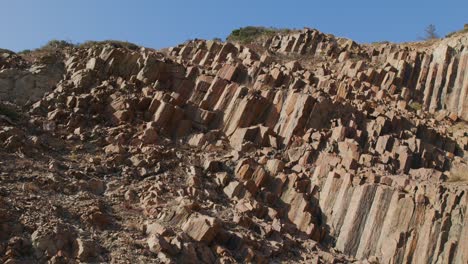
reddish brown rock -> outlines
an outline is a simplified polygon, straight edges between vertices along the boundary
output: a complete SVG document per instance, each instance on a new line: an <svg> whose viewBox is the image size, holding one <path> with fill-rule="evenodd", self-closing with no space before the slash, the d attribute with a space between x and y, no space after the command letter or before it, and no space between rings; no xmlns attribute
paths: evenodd
<svg viewBox="0 0 468 264"><path fill-rule="evenodd" d="M202 242L209 243L215 238L217 234L221 229L219 221L215 218L196 214L192 214L188 220L182 225L182 230L190 236L193 240Z"/></svg>

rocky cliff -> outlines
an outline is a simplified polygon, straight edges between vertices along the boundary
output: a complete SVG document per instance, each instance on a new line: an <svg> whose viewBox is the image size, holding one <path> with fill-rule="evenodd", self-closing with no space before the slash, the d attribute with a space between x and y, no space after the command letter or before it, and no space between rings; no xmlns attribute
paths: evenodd
<svg viewBox="0 0 468 264"><path fill-rule="evenodd" d="M0 109L0 157L0 254L4 263L31 262L114 262L245 263L295 262L315 263L468 263L467 176L468 122L468 35L462 34L432 42L397 44L361 44L309 29L276 35L245 45L228 42L195 40L161 51L144 48L134 49L104 43L58 51L28 63L18 54L4 52L0 59L0 98L5 101Z"/></svg>

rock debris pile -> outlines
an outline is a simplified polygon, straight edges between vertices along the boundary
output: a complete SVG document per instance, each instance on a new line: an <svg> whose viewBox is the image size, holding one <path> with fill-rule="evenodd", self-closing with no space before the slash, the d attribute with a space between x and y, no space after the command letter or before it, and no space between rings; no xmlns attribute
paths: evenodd
<svg viewBox="0 0 468 264"><path fill-rule="evenodd" d="M405 263L468 263L467 169L468 133L468 34L425 44L361 44L309 29L296 32L277 35L250 45L215 41L195 40L161 51L144 48L135 50L98 43L90 47L78 47L39 58L33 63L24 61L19 54L4 52L0 56L0 254L3 263L78 263L82 262L127 263Z"/></svg>

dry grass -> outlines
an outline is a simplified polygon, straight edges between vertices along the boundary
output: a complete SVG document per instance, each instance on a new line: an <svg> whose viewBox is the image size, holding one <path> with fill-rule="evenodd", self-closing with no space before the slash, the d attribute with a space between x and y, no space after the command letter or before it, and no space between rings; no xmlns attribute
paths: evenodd
<svg viewBox="0 0 468 264"><path fill-rule="evenodd" d="M447 181L450 182L467 182L468 180L468 166L464 165L461 166L452 168L450 172L450 174Z"/></svg>
<svg viewBox="0 0 468 264"><path fill-rule="evenodd" d="M107 44L112 46L116 48L125 48L131 50L137 50L141 47L133 43L125 41L112 40L94 41L88 41L81 43L73 43L68 41L62 40L51 40L41 47L36 49L30 50L24 50L18 53L23 59L31 63L35 61L36 59L41 58L54 57L61 56L68 51L72 50L76 48L82 48L86 49L94 46Z"/></svg>
<svg viewBox="0 0 468 264"><path fill-rule="evenodd" d="M107 44L112 46L116 48L126 48L132 50L138 50L140 47L137 45L133 43L127 41L111 40L106 40L102 41L87 41L83 43L75 45L80 48L89 48L93 46L98 45Z"/></svg>
<svg viewBox="0 0 468 264"><path fill-rule="evenodd" d="M446 39L447 38L461 34L463 34L468 33L468 24L465 24L463 29L462 29L458 31L451 32L446 35Z"/></svg>
<svg viewBox="0 0 468 264"><path fill-rule="evenodd" d="M51 40L41 47L33 50L24 50L18 53L24 60L30 63L33 63L38 60L44 61L55 61L59 58L63 57L64 52L74 48L74 44L70 42L63 40Z"/></svg>
<svg viewBox="0 0 468 264"><path fill-rule="evenodd" d="M252 26L243 27L238 29L233 30L227 38L228 41L237 42L244 44L248 44L258 40L266 38L271 37L277 34L286 34L296 31L293 29L285 29L262 27Z"/></svg>
<svg viewBox="0 0 468 264"><path fill-rule="evenodd" d="M415 111L421 110L422 108L422 104L417 102L413 102L409 104L409 107Z"/></svg>

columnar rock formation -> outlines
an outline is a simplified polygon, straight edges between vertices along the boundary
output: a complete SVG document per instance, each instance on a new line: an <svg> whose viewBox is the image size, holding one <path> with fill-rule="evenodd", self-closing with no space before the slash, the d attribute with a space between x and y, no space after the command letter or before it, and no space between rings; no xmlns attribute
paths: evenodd
<svg viewBox="0 0 468 264"><path fill-rule="evenodd" d="M122 262L138 256L143 261L198 263L265 262L273 261L317 263L365 261L379 263L468 263L468 236L466 159L468 147L468 111L467 34L432 43L362 45L314 30L306 29L245 46L227 42L195 40L161 51L146 49L134 50L102 44L67 51L55 59L25 66L15 54L5 55L0 72L0 98L21 104L28 102L28 114L15 121L3 118L0 133L4 148L1 153L12 164L0 164L6 174L0 178L7 186L0 189L0 221L0 253L6 262L23 257L36 261L107 261ZM42 212L28 206L24 214L10 209L26 199L9 177L18 177L23 171L14 164L34 164L42 178L30 180L22 186L40 197L49 197L52 204L42 205L55 213L47 221L40 217ZM132 239L145 242L137 247L143 254L124 251ZM3 191L15 193L16 199L3 198ZM41 219L39 225L30 223L37 218ZM81 208L73 207L78 200Z"/></svg>
<svg viewBox="0 0 468 264"><path fill-rule="evenodd" d="M294 35L277 36L264 44L267 48L280 52L314 56L323 55L329 60L335 60L342 63L339 67L338 73L352 79L380 87L381 89L389 91L393 94L403 92L406 100L411 99L423 103L424 109L433 113L438 110L445 109L464 120L468 120L467 113L468 96L467 91L468 84L466 74L468 52L466 47L467 39L466 35L453 39L446 39L426 49L401 45L387 44L367 46L361 46L350 40L336 39L314 30L305 30Z"/></svg>

